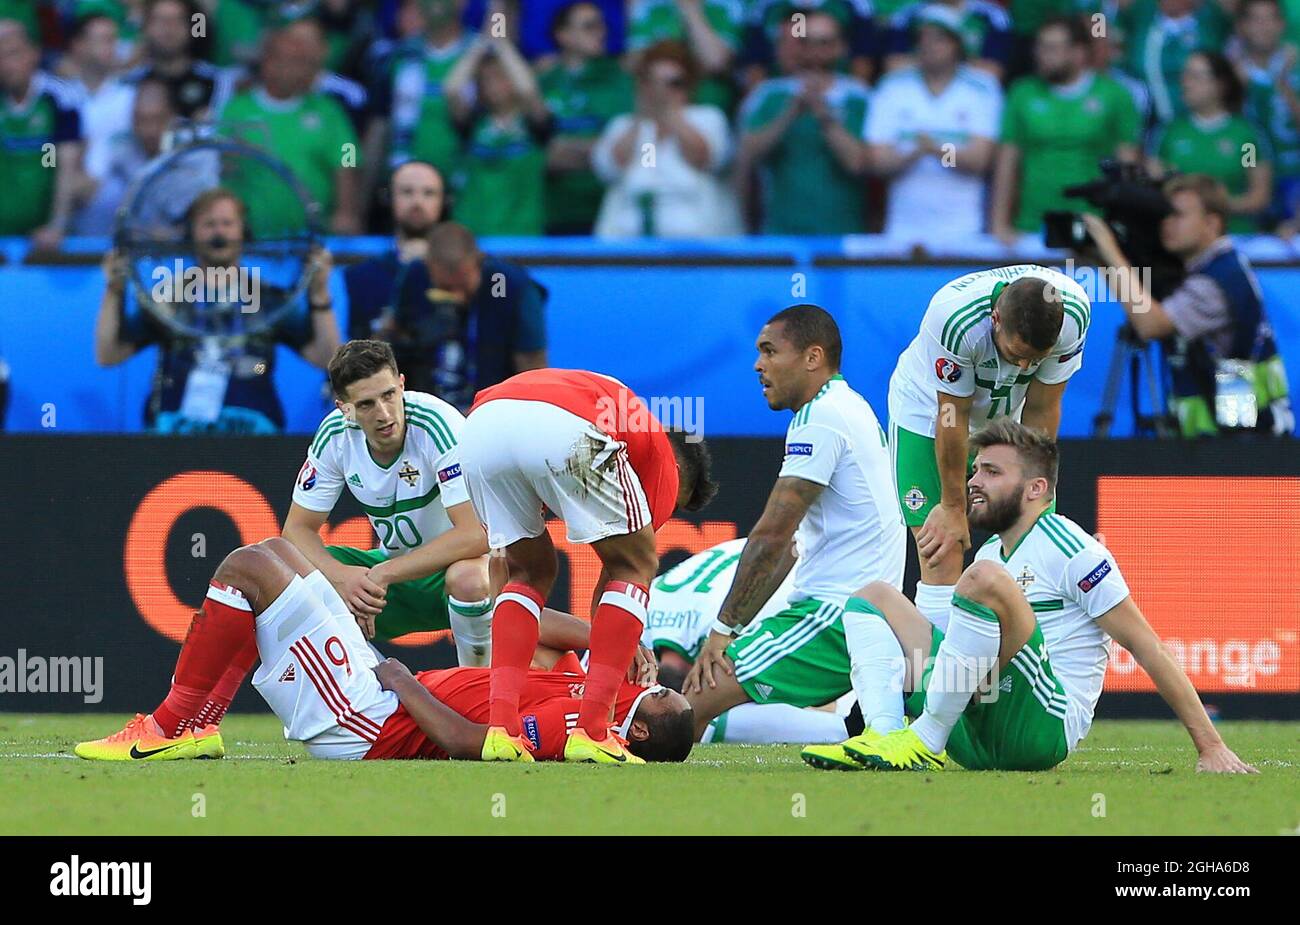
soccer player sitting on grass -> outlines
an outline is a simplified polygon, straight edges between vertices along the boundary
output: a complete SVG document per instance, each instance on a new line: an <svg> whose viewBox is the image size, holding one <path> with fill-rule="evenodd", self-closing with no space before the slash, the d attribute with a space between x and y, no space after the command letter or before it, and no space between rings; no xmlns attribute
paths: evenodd
<svg viewBox="0 0 1300 925"><path fill-rule="evenodd" d="M196 713L182 691L212 690L238 654L255 645L262 662L252 681L284 725L286 738L304 742L310 754L324 759L480 758L487 727L490 673L488 668L465 667L422 672L414 676L393 658L381 662L329 580L286 540L274 538L233 551L217 569L202 607L195 616L178 659L171 692L150 715L138 715L116 734L75 746L78 757L100 760L141 761L223 756L220 736L197 739L191 729ZM589 647L588 625L570 616L546 609L540 616L539 643L520 695L521 722L528 760L561 760L570 729L580 710L585 677L570 649ZM693 717L683 696L654 684L653 660L642 655L631 666L636 680L624 679L616 689L610 714L611 732L623 747L647 761L685 761L693 742Z"/></svg>
<svg viewBox="0 0 1300 925"><path fill-rule="evenodd" d="M950 754L964 769L1042 771L1060 764L1087 734L1103 685L1111 637L1131 652L1188 731L1198 751L1197 771L1256 773L1225 745L1206 713L1191 682L1147 622L1131 595L1112 554L1096 539L1050 509L1057 482L1058 450L1051 437L1008 418L1000 418L971 437L978 454L969 484L969 523L994 533L956 583L947 632L935 628L895 587L877 580L856 595L892 630L892 650L878 668L893 675L865 688L877 692L882 702L860 704L872 723L864 733L837 746L809 745L801 755L808 764L822 769L940 770ZM920 718L904 726L905 690L908 712Z"/></svg>

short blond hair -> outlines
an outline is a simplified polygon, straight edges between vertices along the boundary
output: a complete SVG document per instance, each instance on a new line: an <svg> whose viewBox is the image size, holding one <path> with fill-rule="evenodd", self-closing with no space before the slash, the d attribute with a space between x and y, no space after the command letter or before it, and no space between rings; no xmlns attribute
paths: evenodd
<svg viewBox="0 0 1300 925"><path fill-rule="evenodd" d="M1206 213L1218 216L1226 230L1230 214L1229 195L1223 183L1205 174L1185 174L1174 178L1166 182L1163 188L1164 196L1170 200L1177 194L1190 191L1198 196Z"/></svg>

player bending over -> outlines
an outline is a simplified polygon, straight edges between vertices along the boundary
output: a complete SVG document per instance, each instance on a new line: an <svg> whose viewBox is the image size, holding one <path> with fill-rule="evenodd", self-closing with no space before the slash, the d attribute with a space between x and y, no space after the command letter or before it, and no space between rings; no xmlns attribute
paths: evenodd
<svg viewBox="0 0 1300 925"><path fill-rule="evenodd" d="M971 441L978 453L969 486L969 523L995 533L956 583L947 633L936 628L895 587L875 581L860 592L867 610L891 628L891 649L880 663L876 690L882 702L861 707L873 720L866 732L837 746L808 746L801 755L811 766L829 769L935 770L944 768L948 754L965 769L1039 771L1059 765L1087 734L1103 685L1111 637L1131 652L1188 731L1199 754L1197 771L1255 773L1222 742L1190 681L1152 629L1131 596L1111 552L1073 522L1049 511L1057 482L1058 454L1054 439L1005 417L976 432ZM904 727L905 691L909 712L920 717Z"/></svg>
<svg viewBox="0 0 1300 925"><path fill-rule="evenodd" d="M286 738L304 742L311 755L323 759L434 758L480 758L487 726L489 669L465 667L411 674L396 660L379 661L331 583L288 542L274 538L235 550L219 565L202 608L195 616L178 659L171 692L151 715L138 715L115 735L75 746L76 755L87 759L132 761L217 757L196 740L178 687L203 690L216 684L234 658L252 644L263 661L252 682L284 724ZM529 670L519 701L529 760L561 760L570 725L577 719L584 679L570 649L588 645L585 623L547 609L541 617L540 645L533 664L558 670ZM693 743L693 721L684 697L656 684L644 673L637 684L623 679L615 693L612 719L621 745L648 761L683 761Z"/></svg>
<svg viewBox="0 0 1300 925"><path fill-rule="evenodd" d="M688 558L658 577L651 586L647 621L641 644L653 652L658 662L658 682L679 691L698 653L711 631L711 627L732 584L746 542L744 538L730 540ZM783 703L758 704L750 703L736 706L712 720L700 741L755 744L805 742L836 743L862 729L862 722L854 713L847 718L821 708L802 709ZM762 620L783 611L794 583L793 568L746 629L746 633L762 633Z"/></svg>
<svg viewBox="0 0 1300 925"><path fill-rule="evenodd" d="M1059 428L1062 397L1068 380L1080 367L1090 316L1090 300L1078 282L1055 270L1032 264L970 273L943 286L930 301L916 337L900 356L888 388L890 439L898 498L918 551L921 573L915 596L917 608L940 629L946 628L953 586L962 571L964 551L970 547L965 488L970 462L968 436L990 421L1011 417L1055 437Z"/></svg>
<svg viewBox="0 0 1300 925"><path fill-rule="evenodd" d="M483 760L521 760L527 755L520 716L520 698L538 639L539 618L558 571L557 554L546 528L544 506L565 521L568 542L591 545L602 564L592 622L588 672L579 718L563 753L568 761L631 764L644 763L608 734L610 708L636 651L645 621L649 585L658 568L655 534L679 507L698 511L717 491L708 473L709 457L703 442L689 442L683 433L668 433L626 385L610 377L586 371L551 369L524 372L478 393L460 440L461 461L474 507L486 525L492 549L504 549L510 579L497 598L493 616L490 727L483 748Z"/></svg>

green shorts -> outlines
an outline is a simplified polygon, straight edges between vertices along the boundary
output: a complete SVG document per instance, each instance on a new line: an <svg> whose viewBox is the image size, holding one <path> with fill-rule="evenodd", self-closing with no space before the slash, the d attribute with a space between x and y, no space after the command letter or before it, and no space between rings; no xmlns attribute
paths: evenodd
<svg viewBox="0 0 1300 925"><path fill-rule="evenodd" d="M909 527L921 527L930 512L942 497L942 486L935 453L935 439L912 432L892 424L890 430L891 453L894 467L895 483L905 524ZM968 456L967 479L973 474L974 452ZM1049 510L1055 512L1055 500Z"/></svg>
<svg viewBox="0 0 1300 925"><path fill-rule="evenodd" d="M392 639L409 633L450 629L449 614L444 571L425 578L391 584L387 590L386 605L376 619L376 640ZM363 550L342 546L326 546L327 550L333 558L344 564L370 567L384 561L387 557L381 549Z"/></svg>
<svg viewBox="0 0 1300 925"><path fill-rule="evenodd" d="M843 609L815 599L808 599L766 618L751 632L732 642L727 651L735 666L735 678L755 703L779 702L801 707L820 706L834 701L851 690L850 663L842 620L844 611L878 613L866 601L851 597Z"/></svg>
<svg viewBox="0 0 1300 925"><path fill-rule="evenodd" d="M986 694L977 694L957 722L947 744L947 752L957 764L969 770L1043 771L1054 767L1067 757L1068 750L1065 728L1066 694L1052 670L1040 627L1036 626L1029 639L996 678L998 684ZM924 705L925 691L930 685L933 662L944 634L935 627L932 637L932 645L919 688L907 696L905 707L908 716L919 716Z"/></svg>

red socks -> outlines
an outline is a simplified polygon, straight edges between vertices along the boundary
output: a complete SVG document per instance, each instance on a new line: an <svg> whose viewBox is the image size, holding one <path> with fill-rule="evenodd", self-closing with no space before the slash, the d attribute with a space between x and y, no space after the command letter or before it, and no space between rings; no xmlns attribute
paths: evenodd
<svg viewBox="0 0 1300 925"><path fill-rule="evenodd" d="M243 681L259 658L255 637L245 647L227 669L209 695L206 702L189 725L193 728L199 728L209 725L219 725Z"/></svg>
<svg viewBox="0 0 1300 925"><path fill-rule="evenodd" d="M644 585L621 581L611 581L606 584L592 624L587 677L578 723L593 740L600 741L607 736L611 709L615 703L620 685L626 678L647 618L648 590Z"/></svg>
<svg viewBox="0 0 1300 925"><path fill-rule="evenodd" d="M506 584L496 599L491 628L492 644L489 725L504 727L509 735L516 736L521 734L519 703L527 677L527 673L538 643L541 611L545 602L536 590L520 582Z"/></svg>
<svg viewBox="0 0 1300 925"><path fill-rule="evenodd" d="M254 616L250 605L239 590L213 581L201 609L195 614L178 658L171 690L160 706L154 710L153 717L166 737L174 737L189 727L237 659L245 656L246 648L251 645L256 655Z"/></svg>

